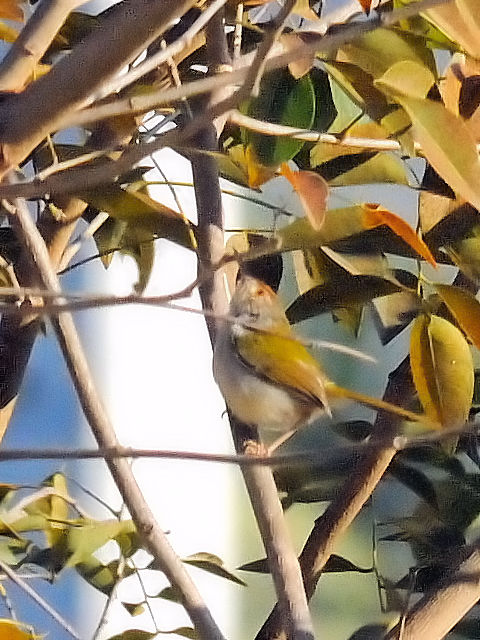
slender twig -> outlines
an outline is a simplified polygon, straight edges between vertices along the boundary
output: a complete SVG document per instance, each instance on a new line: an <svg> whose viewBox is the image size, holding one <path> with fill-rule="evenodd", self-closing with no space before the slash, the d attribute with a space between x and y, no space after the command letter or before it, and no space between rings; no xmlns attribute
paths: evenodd
<svg viewBox="0 0 480 640"><path fill-rule="evenodd" d="M66 633L76 640L80 640L82 638L65 619L43 598L21 577L14 572L6 563L0 560L0 570L29 597L53 619L59 624Z"/></svg>
<svg viewBox="0 0 480 640"><path fill-rule="evenodd" d="M286 137L303 141L317 143L319 142L340 147L355 148L362 150L389 151L400 151L402 148L399 142L393 139L386 139L366 138L350 136L340 136L333 134L295 128L287 125L282 125L259 120L243 114L236 110L231 110L228 117L230 122L237 125L265 135L280 137ZM416 152L421 151L421 146L416 142L415 147Z"/></svg>
<svg viewBox="0 0 480 640"><path fill-rule="evenodd" d="M441 431L433 431L421 435L378 438L375 442L369 441L356 442L344 445L323 446L321 451L303 450L272 456L257 455L254 459L250 455L236 454L217 454L187 451L142 449L122 446L92 449L88 448L71 450L48 448L0 449L0 462L6 461L51 460L61 459L70 460L127 458L132 459L148 458L154 459L191 460L211 463L234 464L244 467L255 465L275 467L302 465L308 462L319 463L342 457L354 453L366 453L370 451L378 451L379 446L395 449L396 452L436 444L467 433L478 434L479 428L478 423L469 423L460 428L450 429L446 428ZM97 497L92 496L116 516L118 514ZM92 495L89 491L81 487L85 491Z"/></svg>
<svg viewBox="0 0 480 640"><path fill-rule="evenodd" d="M211 78L207 78L184 84L181 88L174 88L153 92L147 96L138 96L68 113L60 123L61 127L84 125L90 122L125 114L140 114L182 99L205 93L209 93L227 85L242 83L250 71L254 54L249 54L240 57L234 71ZM266 70L284 67L294 60L319 52L329 52L381 26L389 26L433 7L448 3L452 0L422 0L388 13L383 13L379 16L372 13L372 18L363 22L353 23L338 32L314 38L308 43L289 49L288 53L272 55L266 63Z"/></svg>
<svg viewBox="0 0 480 640"><path fill-rule="evenodd" d="M158 566L182 596L184 606L196 628L199 635L203 640L224 640L222 635L180 559L175 553L162 529L156 521L150 508L137 484L129 463L124 458L107 462L120 493L148 550L152 553ZM114 429L97 393L73 320L68 313L60 313L52 322L81 404L94 436L101 447L119 446ZM45 287L55 292L61 299L62 293L58 279L52 267L46 246L23 201L15 201L14 210L6 203L11 219L20 241L32 259L38 276Z"/></svg>
<svg viewBox="0 0 480 640"><path fill-rule="evenodd" d="M174 42L145 60L145 61L133 67L125 74L115 78L104 84L100 92L100 97L105 97L115 91L119 91L142 77L179 53L191 43L196 35L204 28L215 14L226 4L227 0L213 0L202 12L200 16L187 31Z"/></svg>

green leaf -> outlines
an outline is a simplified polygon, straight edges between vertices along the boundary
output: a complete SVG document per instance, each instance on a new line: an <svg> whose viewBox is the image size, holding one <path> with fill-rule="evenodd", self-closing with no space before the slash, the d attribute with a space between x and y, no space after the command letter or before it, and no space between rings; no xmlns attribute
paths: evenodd
<svg viewBox="0 0 480 640"><path fill-rule="evenodd" d="M330 61L324 63L325 68L334 83L339 86L344 94L349 100L355 104L357 109L369 115L372 120L377 121L387 114L391 109L384 94L375 87L372 76L364 71L358 65L345 62L334 62ZM337 128L340 123L334 122L330 128L333 131L342 130L344 127Z"/></svg>
<svg viewBox="0 0 480 640"><path fill-rule="evenodd" d="M350 561L336 554L332 554L324 568L323 571L329 573L359 572L360 573L371 573L372 569L359 567ZM265 574L270 573L269 566L267 558L263 558L259 560L250 562L238 567L239 570Z"/></svg>
<svg viewBox="0 0 480 640"><path fill-rule="evenodd" d="M122 570L120 575L120 564L118 560L113 560L107 565L105 565L92 555L75 565L75 570L92 586L109 597L110 596L119 579L127 577L134 573L134 569L130 568L126 563L122 562Z"/></svg>
<svg viewBox="0 0 480 640"><path fill-rule="evenodd" d="M427 503L433 510L438 511L438 505L436 493L434 485L425 473L411 466L404 464L395 459L389 467L389 473L400 482L410 489Z"/></svg>
<svg viewBox="0 0 480 640"><path fill-rule="evenodd" d="M135 629L131 629L123 632L114 636L112 636L107 640L151 640L157 636L158 632L149 632L142 630Z"/></svg>
<svg viewBox="0 0 480 640"><path fill-rule="evenodd" d="M317 286L301 295L285 310L290 323L297 323L338 307L354 303L363 303L368 302L374 298L391 294L400 290L400 286L392 281L377 276L365 275L353 276L346 273L344 278L339 278L324 285Z"/></svg>
<svg viewBox="0 0 480 640"><path fill-rule="evenodd" d="M259 96L251 101L246 109L249 116L277 124L287 125L303 129L308 129L312 126L315 115L315 94L312 82L308 74L297 80L293 79L287 70L276 70L265 75L262 81ZM268 166L278 166L294 157L303 146L304 142L283 137L266 136L245 130L244 134L246 145L252 145L256 156L261 163Z"/></svg>
<svg viewBox="0 0 480 640"><path fill-rule="evenodd" d="M213 574L220 577L231 581L242 586L247 586L244 582L233 574L224 568L222 559L215 555L204 552L200 552L182 559L183 562L190 565Z"/></svg>
<svg viewBox="0 0 480 640"><path fill-rule="evenodd" d="M115 540L126 534L132 534L136 532L134 524L131 520L86 521L80 526L70 528L68 535L68 548L72 554L68 561L67 566L73 567L79 563L84 563L89 561L91 554L111 540Z"/></svg>
<svg viewBox="0 0 480 640"><path fill-rule="evenodd" d="M134 224L136 228L140 228L153 234L157 237L165 238L189 249L193 249L195 245L193 233L193 226L178 213L153 199L141 191L131 191L123 189L119 184L113 184L99 189L77 194L81 198L100 211L104 211L117 220Z"/></svg>
<svg viewBox="0 0 480 640"><path fill-rule="evenodd" d="M345 57L346 61L356 65L375 78L379 78L391 67L396 63L402 61L412 61L428 69L435 74L436 68L433 52L425 48L423 38L404 33L396 29L378 28L343 46L341 50Z"/></svg>
<svg viewBox="0 0 480 640"><path fill-rule="evenodd" d="M105 268L109 268L114 255L114 250L119 249L121 246L123 236L128 225L125 221L119 220L109 217L97 230L93 235L98 251L100 255L100 259Z"/></svg>

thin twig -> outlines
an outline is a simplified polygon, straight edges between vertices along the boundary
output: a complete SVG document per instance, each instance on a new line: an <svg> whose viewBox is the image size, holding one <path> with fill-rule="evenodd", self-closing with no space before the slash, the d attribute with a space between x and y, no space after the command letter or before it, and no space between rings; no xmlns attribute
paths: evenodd
<svg viewBox="0 0 480 640"><path fill-rule="evenodd" d="M139 459L143 458L198 461L208 463L233 464L245 467L257 465L270 467L301 466L307 463L322 463L353 454L377 451L379 446L393 448L397 452L436 444L448 440L454 436L460 436L469 433L478 435L480 424L471 423L459 428L428 432L422 435L385 437L370 441L354 442L344 445L322 446L322 450L300 450L290 453L270 455L259 455L254 458L250 455L236 454L219 454L189 451L149 449L145 449L120 446L94 449L90 448L81 448L72 450L49 448L24 448L0 449L0 461L57 460L114 459L118 458ZM103 501L86 489L81 487L86 492L111 511L116 518L117 512L112 511Z"/></svg>
<svg viewBox="0 0 480 640"><path fill-rule="evenodd" d="M54 620L61 626L63 630L76 640L81 640L81 637L65 619L21 577L14 572L6 563L0 560L0 568L3 573L40 607Z"/></svg>
<svg viewBox="0 0 480 640"><path fill-rule="evenodd" d="M80 126L90 122L125 114L140 114L182 99L214 91L231 84L242 83L250 71L254 54L249 54L241 57L232 72L184 84L181 88L174 88L153 92L147 96L137 96L122 100L69 113L62 120L59 126L63 128L70 126ZM290 49L287 53L273 55L267 60L266 71L287 66L293 60L320 52L327 53L381 26L390 26L426 10L449 2L452 0L421 0L388 13L382 13L381 16L373 14L369 20L353 23L336 33L319 36L306 43Z"/></svg>
<svg viewBox="0 0 480 640"><path fill-rule="evenodd" d="M165 48L159 51L139 64L133 67L125 74L115 78L104 84L100 92L100 97L105 97L111 93L122 89L131 84L169 60L173 58L191 43L194 38L208 23L217 12L226 4L227 0L213 0L207 7L203 9L202 13L189 29L185 33L172 43Z"/></svg>

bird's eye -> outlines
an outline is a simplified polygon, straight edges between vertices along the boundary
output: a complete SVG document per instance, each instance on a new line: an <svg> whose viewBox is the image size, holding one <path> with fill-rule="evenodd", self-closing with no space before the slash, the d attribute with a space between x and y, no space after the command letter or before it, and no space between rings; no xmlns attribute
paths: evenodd
<svg viewBox="0 0 480 640"><path fill-rule="evenodd" d="M263 289L258 289L256 293L257 296L263 296L265 294L265 290Z"/></svg>

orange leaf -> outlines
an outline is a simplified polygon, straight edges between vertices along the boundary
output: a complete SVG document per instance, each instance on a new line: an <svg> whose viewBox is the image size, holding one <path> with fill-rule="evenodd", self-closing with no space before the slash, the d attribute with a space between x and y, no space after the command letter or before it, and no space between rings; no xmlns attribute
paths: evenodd
<svg viewBox="0 0 480 640"><path fill-rule="evenodd" d="M24 19L23 12L19 5L21 5L21 0L0 0L0 18L8 19L20 22L23 22Z"/></svg>
<svg viewBox="0 0 480 640"><path fill-rule="evenodd" d="M369 15L370 10L372 2L372 0L358 0L358 1L362 8L364 12L368 15Z"/></svg>
<svg viewBox="0 0 480 640"><path fill-rule="evenodd" d="M328 184L320 174L310 171L292 171L287 163L283 163L281 167L280 172L292 185L299 197L305 212L310 223L315 231L319 231L322 227L324 222L329 191Z"/></svg>
<svg viewBox="0 0 480 640"><path fill-rule="evenodd" d="M256 189L275 176L275 170L260 163L257 158L252 145L248 145L245 151L245 160L247 171L249 187Z"/></svg>
<svg viewBox="0 0 480 640"><path fill-rule="evenodd" d="M372 203L366 203L362 205L363 209L363 223L366 228L372 228L383 225L387 226L397 235L401 238L425 260L431 265L435 267L437 266L435 259L430 250L423 240L419 237L413 228L404 220L399 216L382 207L378 204Z"/></svg>

